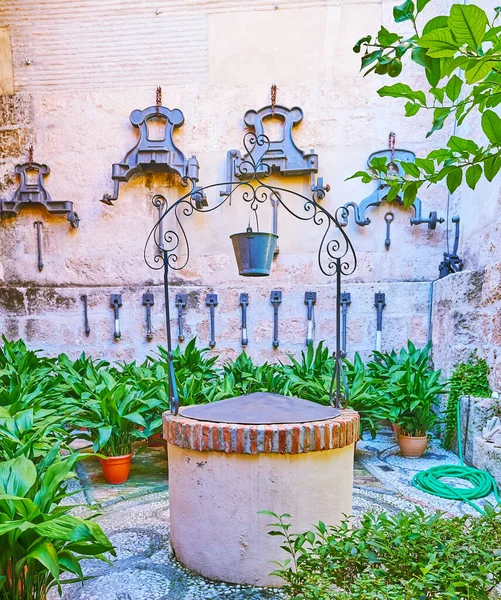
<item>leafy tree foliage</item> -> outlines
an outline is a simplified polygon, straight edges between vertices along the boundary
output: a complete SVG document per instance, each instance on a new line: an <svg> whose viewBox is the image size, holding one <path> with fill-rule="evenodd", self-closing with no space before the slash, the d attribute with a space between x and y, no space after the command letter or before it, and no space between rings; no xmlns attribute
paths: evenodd
<svg viewBox="0 0 501 600"><path fill-rule="evenodd" d="M429 86L428 90L415 90L403 82L385 86L378 90L380 97L406 98L405 115L411 117L424 110L431 111L432 125L427 137L441 129L449 118L454 118L460 126L470 114L480 113L480 123L487 140L482 144L454 135L449 138L446 147L434 150L424 158L417 158L415 163L400 163L405 175L400 174L382 158L373 159L370 171L360 171L351 177L360 177L365 184L375 179L391 185L386 200L391 201L400 196L406 208L412 205L420 187L444 181L452 194L464 181L473 191L482 176L491 182L501 168L501 119L496 109L501 103L501 24L496 24L501 11L501 7L496 8L490 20L482 9L475 5L453 4L448 15L436 16L420 27L418 23L421 13L430 0L406 0L402 5L394 7L393 16L396 23L410 21L414 31L413 36L407 37L389 31L382 26L374 40L370 34L359 40L353 49L357 53L364 51L360 66L366 73L386 74L396 78L403 72L404 63L408 58L423 69Z"/></svg>

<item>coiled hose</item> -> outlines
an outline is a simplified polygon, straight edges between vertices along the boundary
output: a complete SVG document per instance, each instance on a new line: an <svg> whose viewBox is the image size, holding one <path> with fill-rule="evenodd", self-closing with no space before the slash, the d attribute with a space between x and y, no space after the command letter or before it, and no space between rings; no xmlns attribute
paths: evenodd
<svg viewBox="0 0 501 600"><path fill-rule="evenodd" d="M441 498L465 502L482 514L486 514L484 510L472 501L493 494L498 504L501 504L501 498L498 491L496 482L492 475L488 472L464 465L460 415L460 401L457 405L457 431L460 465L446 465L433 467L425 471L415 474L412 480L412 485L421 491ZM462 479L471 485L467 487L458 488L444 482L444 478Z"/></svg>

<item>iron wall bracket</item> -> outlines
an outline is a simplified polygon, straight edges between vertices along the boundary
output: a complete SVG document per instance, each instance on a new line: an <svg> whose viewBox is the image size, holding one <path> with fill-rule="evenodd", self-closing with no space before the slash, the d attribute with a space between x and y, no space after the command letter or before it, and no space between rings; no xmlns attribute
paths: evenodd
<svg viewBox="0 0 501 600"><path fill-rule="evenodd" d="M450 274L462 271L464 266L463 260L458 255L458 251L460 232L460 216L455 216L451 219L455 226L455 235L453 249L451 253L444 253L444 259L439 266L439 278L442 278Z"/></svg>
<svg viewBox="0 0 501 600"><path fill-rule="evenodd" d="M369 225L371 221L366 215L367 209L371 207L377 207L386 202L386 198L391 186L383 183L378 185L376 190L358 204L354 202L349 202L344 205L347 210L351 207L353 211L355 222L362 227ZM373 158L387 158L387 163L396 174L403 177L405 173L400 163L394 162L396 158L401 162L406 162L415 163L416 155L411 151L403 149L388 149L375 152L370 155L366 164L370 169ZM434 230L438 223L443 223L445 219L439 218L436 211L430 212L428 217L424 217L422 213L422 201L417 197L412 206L415 215L410 220L411 225L427 224L429 229ZM399 195L392 201L402 206L403 204L403 198ZM343 225L348 223L348 212L344 218Z"/></svg>
<svg viewBox="0 0 501 600"><path fill-rule="evenodd" d="M293 139L293 129L303 120L303 111L298 107L288 108L277 105L270 105L257 110L248 110L244 116L245 125L253 132L258 140L264 138L265 134L264 120L275 118L281 120L283 124L281 139L271 140L267 144L255 143L248 154L243 155L237 150L233 149L227 152L227 178L230 183L235 178L241 181L249 179L253 170L248 168L251 163L257 166L257 170L254 174L265 177L273 173L277 173L283 176L311 175L311 190L317 194L317 199L323 199L331 187L323 182L323 178L316 179L315 175L318 171L318 155L312 148L309 152L305 152L298 148ZM221 196L230 195L232 188L231 184L225 189L220 192Z"/></svg>
<svg viewBox="0 0 501 600"><path fill-rule="evenodd" d="M44 206L49 214L61 215L65 215L67 219L73 228L78 228L80 219L74 209L72 201L53 201L43 182L49 174L50 170L46 164L34 162L27 162L15 166L15 172L20 178L20 183L11 200L0 199L0 219L14 217L23 209L27 207L37 205Z"/></svg>
<svg viewBox="0 0 501 600"><path fill-rule="evenodd" d="M101 201L106 204L111 205L117 200L119 192L119 186L121 182L127 182L134 174L165 173L177 174L182 178L188 178L195 182L199 182L199 164L197 158L193 154L188 160L173 142L173 131L184 124L184 116L181 110L177 109L171 110L163 106L151 106L143 110L135 109L130 115L130 122L139 132L139 139L137 143L125 156L121 162L112 165L112 179L114 183L114 189L112 194L104 194ZM154 121L163 121L165 125L163 135L160 139L148 139L148 125ZM207 203L204 193L200 192L200 204L206 207Z"/></svg>

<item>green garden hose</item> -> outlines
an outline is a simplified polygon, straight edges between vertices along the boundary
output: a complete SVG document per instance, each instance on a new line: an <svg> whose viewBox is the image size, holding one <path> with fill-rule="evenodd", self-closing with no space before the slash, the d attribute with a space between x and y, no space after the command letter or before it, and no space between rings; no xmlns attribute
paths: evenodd
<svg viewBox="0 0 501 600"><path fill-rule="evenodd" d="M485 514L484 510L472 501L493 494L498 504L501 504L501 498L498 491L496 481L490 473L470 467L464 464L462 442L460 415L460 402L457 402L457 431L460 465L451 465L437 466L416 474L412 480L412 485L423 492L446 499L456 500L466 502L480 513ZM457 488L442 481L443 478L449 478L462 479L471 485L465 488Z"/></svg>

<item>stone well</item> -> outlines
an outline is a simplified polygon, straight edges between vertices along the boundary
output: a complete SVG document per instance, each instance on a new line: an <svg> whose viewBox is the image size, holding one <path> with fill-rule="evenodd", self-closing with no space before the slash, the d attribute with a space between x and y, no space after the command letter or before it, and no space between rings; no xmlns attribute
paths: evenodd
<svg viewBox="0 0 501 600"><path fill-rule="evenodd" d="M286 555L280 548L280 538L267 535L270 517L258 514L262 510L292 514L292 531L306 531L320 520L328 524L338 524L345 514L351 514L352 498L354 446L359 434L359 416L355 411L334 409L303 400L270 394L253 394L211 404L183 408L177 417L168 412L164 414L164 437L168 444L171 536L171 546L178 560L190 570L210 579L261 586L281 585L281 580L268 574L274 569L270 561L286 559Z"/></svg>

